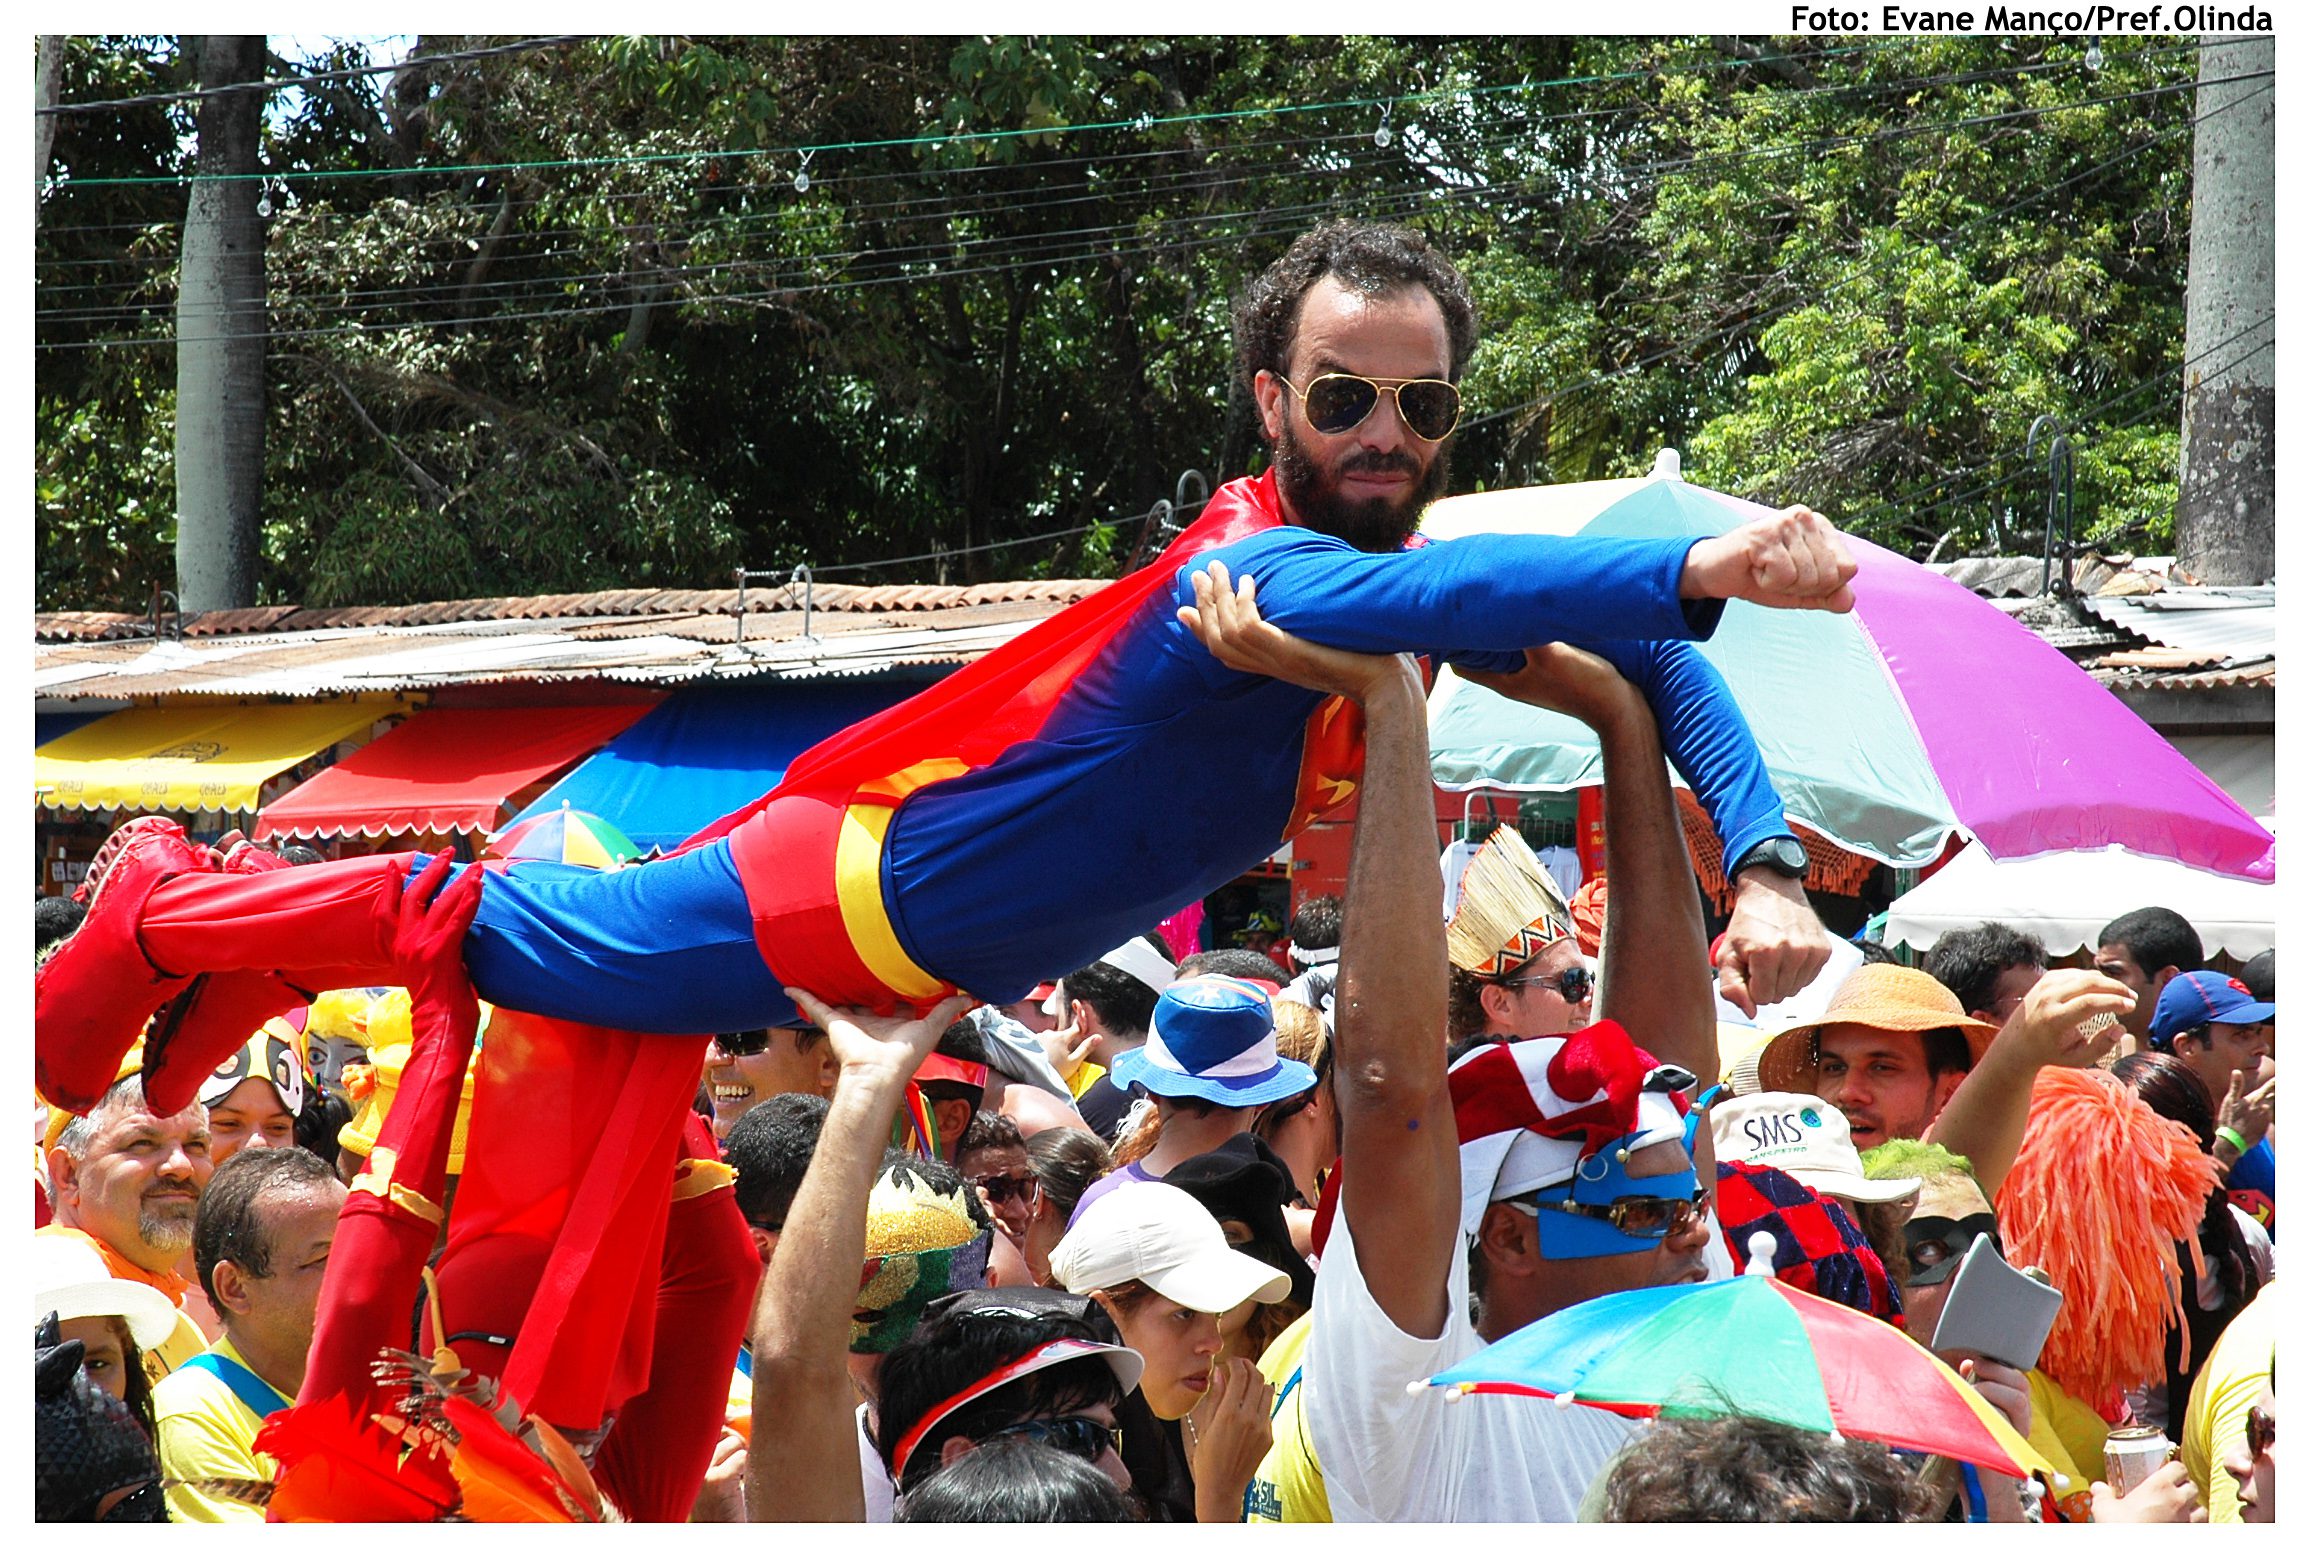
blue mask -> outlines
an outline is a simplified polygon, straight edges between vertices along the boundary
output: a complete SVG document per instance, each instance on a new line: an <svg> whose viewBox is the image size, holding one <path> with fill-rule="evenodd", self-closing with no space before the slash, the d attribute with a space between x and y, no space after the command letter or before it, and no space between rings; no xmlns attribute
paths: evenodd
<svg viewBox="0 0 2310 1558"><path fill-rule="evenodd" d="M1693 1200L1697 1187L1697 1173L1691 1166L1674 1173L1644 1177L1629 1176L1622 1154L1636 1151L1634 1135L1612 1142L1579 1163L1573 1182L1534 1192L1544 1255L1555 1260L1656 1251L1666 1236L1666 1230L1646 1236L1627 1234L1603 1217L1558 1210L1549 1204L1567 1200L1602 1211L1626 1197L1652 1197L1664 1200Z"/></svg>

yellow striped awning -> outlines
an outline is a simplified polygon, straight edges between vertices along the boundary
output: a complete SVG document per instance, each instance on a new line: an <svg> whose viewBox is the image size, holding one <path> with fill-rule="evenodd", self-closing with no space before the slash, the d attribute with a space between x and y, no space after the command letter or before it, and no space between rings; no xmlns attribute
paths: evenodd
<svg viewBox="0 0 2310 1558"><path fill-rule="evenodd" d="M260 805L260 790L266 780L338 742L362 734L397 707L395 703L341 701L319 704L236 704L193 707L141 707L112 713L35 749L34 792L38 805L89 810L164 811L253 811Z"/></svg>

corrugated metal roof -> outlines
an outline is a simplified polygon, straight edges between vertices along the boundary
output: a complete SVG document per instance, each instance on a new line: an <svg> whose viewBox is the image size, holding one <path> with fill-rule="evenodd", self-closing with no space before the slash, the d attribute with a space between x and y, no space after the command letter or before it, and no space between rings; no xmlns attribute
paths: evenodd
<svg viewBox="0 0 2310 1558"><path fill-rule="evenodd" d="M2277 666L2273 659L2249 665L2192 671L2164 672L2158 670L2121 666L2095 667L2093 673L2097 679L2114 690L2182 691L2275 686Z"/></svg>
<svg viewBox="0 0 2310 1558"><path fill-rule="evenodd" d="M454 617L439 623L354 624L356 612L294 613L267 630L163 640L84 638L35 646L34 691L51 702L176 697L313 697L365 692L416 692L448 686L603 681L665 686L707 678L847 676L968 663L1097 586L1080 582L1016 588L927 586L899 592L847 590L843 606L811 613L811 638L803 639L801 610L749 610L744 644L732 642L736 619L713 608L735 602L735 591L687 593L707 609L621 615L594 614L593 608L612 598L659 608L674 599L668 592L612 592L600 597L548 597L390 609L394 614Z"/></svg>
<svg viewBox="0 0 2310 1558"><path fill-rule="evenodd" d="M270 631L296 632L327 628L423 626L490 621L523 622L553 619L737 613L740 593L734 588L714 589L624 589L568 594L432 602L389 606L300 607L287 605L187 615L181 622L184 638L211 638ZM1088 596L1108 580L1027 580L958 585L938 584L865 586L817 582L808 591L813 612L921 613L1000 603L1068 604ZM138 613L54 612L35 615L35 638L42 642L99 641L146 635L148 618ZM803 591L783 583L751 586L744 592L747 613L801 608Z"/></svg>
<svg viewBox="0 0 2310 1558"><path fill-rule="evenodd" d="M2154 594L2090 598L2080 602L2086 609L2118 627L2169 648L2189 650L2243 663L2276 654L2277 616L2275 585L2244 587L2170 586Z"/></svg>

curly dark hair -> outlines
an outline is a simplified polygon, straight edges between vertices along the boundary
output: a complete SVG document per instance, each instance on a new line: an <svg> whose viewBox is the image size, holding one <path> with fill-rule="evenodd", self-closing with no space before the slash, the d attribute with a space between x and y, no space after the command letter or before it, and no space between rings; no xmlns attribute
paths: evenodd
<svg viewBox="0 0 2310 1558"><path fill-rule="evenodd" d="M1848 1438L1841 1441L1750 1415L1661 1419L1631 1442L1608 1469L1602 1518L1611 1522L1907 1522L1928 1519L1932 1499L1923 1482L1891 1451L1873 1442Z"/></svg>
<svg viewBox="0 0 2310 1558"><path fill-rule="evenodd" d="M1924 970L1952 991L1968 1013L1991 1010L1997 981L2006 970L2017 967L2045 967L2047 953L2041 939L1996 921L1961 928L1939 938L1924 960Z"/></svg>
<svg viewBox="0 0 2310 1558"><path fill-rule="evenodd" d="M1426 289L1442 310L1451 346L1450 378L1457 383L1478 341L1474 304L1462 275L1422 234L1401 226L1340 219L1321 224L1298 239L1243 290L1233 306L1233 322L1238 369L1244 394L1250 397L1259 371L1282 372L1290 359L1304 295L1327 275L1368 296L1384 296L1417 287Z"/></svg>

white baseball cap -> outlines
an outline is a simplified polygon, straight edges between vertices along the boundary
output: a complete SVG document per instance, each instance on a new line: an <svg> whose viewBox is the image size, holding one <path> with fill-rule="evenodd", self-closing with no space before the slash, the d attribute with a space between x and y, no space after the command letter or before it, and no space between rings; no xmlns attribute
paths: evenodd
<svg viewBox="0 0 2310 1558"><path fill-rule="evenodd" d="M1051 1275L1075 1294L1140 1281L1171 1301L1202 1313L1221 1314L1252 1298L1272 1304L1289 1295L1289 1275L1230 1247L1216 1218L1188 1192L1158 1181L1133 1181L1108 1192L1089 1205L1050 1254Z"/></svg>
<svg viewBox="0 0 2310 1558"><path fill-rule="evenodd" d="M179 1311L168 1298L147 1284L112 1276L102 1256L76 1237L51 1234L33 1236L31 1280L35 1324L52 1312L61 1320L116 1316L124 1318L139 1349L151 1350L167 1340L176 1328Z"/></svg>
<svg viewBox="0 0 2310 1558"><path fill-rule="evenodd" d="M1779 1169L1817 1193L1872 1203L1894 1202L1919 1191L1921 1179L1868 1179L1850 1139L1849 1123L1840 1110L1814 1095L1778 1091L1746 1094L1716 1102L1710 1115L1716 1159Z"/></svg>

